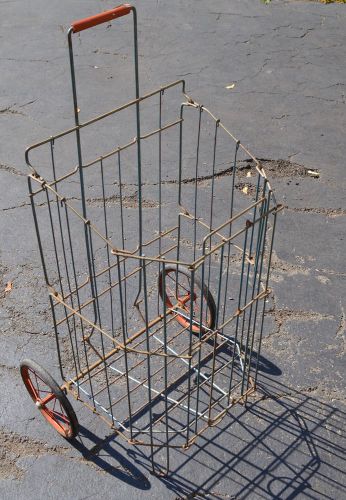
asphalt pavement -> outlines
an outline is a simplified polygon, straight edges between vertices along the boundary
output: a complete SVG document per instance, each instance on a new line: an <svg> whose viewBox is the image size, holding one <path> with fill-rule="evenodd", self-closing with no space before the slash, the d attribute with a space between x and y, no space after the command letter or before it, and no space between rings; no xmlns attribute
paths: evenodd
<svg viewBox="0 0 346 500"><path fill-rule="evenodd" d="M245 407L239 405L220 424L204 433L189 451L172 451L171 474L165 478L151 475L147 454L142 449L128 445L113 436L101 421L74 402L81 426L80 436L72 446L61 438L42 419L27 394L19 374L19 362L29 356L48 368L59 379L55 342L28 194L24 152L27 146L74 125L66 33L71 22L115 6L108 0L0 1L1 16L0 81L0 172L1 186L0 209L0 368L1 378L0 439L0 497L4 499L168 498L257 499L281 498L345 499L345 424L346 268L345 264L346 212L346 64L346 6L338 4L325 5L314 1L274 0L267 6L259 0L189 0L183 1L153 0L133 2L138 11L140 87L141 95L170 81L185 79L188 93L208 108L262 161L279 202L285 206L278 217L271 281L272 295L266 318L258 390ZM76 36L81 116L89 118L133 98L133 68L131 64L131 29L124 19L118 24L99 26L94 33Z"/></svg>

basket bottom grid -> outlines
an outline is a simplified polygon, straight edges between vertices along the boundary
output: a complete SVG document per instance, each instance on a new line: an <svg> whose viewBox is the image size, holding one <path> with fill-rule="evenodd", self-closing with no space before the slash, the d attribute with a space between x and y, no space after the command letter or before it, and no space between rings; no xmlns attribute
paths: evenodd
<svg viewBox="0 0 346 500"><path fill-rule="evenodd" d="M193 334L191 340L192 359L187 359L190 332L180 326L173 316L164 325L163 321L149 332L149 337L151 353L148 361L148 355L122 351L109 358L96 369L82 379L67 384L72 394L105 418L108 424L129 439L139 444L152 444L155 438L168 437L167 445L184 447L209 426L213 425L223 417L232 405L242 399L247 391L252 389L252 383L245 371L240 347L233 338L216 332L206 341ZM136 341L136 349L140 349L146 342L146 335ZM168 356L162 356L165 344ZM163 342L166 335L167 343Z"/></svg>

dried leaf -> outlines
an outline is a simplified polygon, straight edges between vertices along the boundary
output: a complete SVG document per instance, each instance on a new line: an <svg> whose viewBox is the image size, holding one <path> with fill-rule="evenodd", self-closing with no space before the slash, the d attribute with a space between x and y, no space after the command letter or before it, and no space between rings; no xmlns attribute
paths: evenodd
<svg viewBox="0 0 346 500"><path fill-rule="evenodd" d="M4 292L7 293L9 293L13 288L13 284L10 280L9 282L7 282Z"/></svg>
<svg viewBox="0 0 346 500"><path fill-rule="evenodd" d="M245 176L250 177L251 177L251 172L250 171L246 173L248 174Z"/></svg>
<svg viewBox="0 0 346 500"><path fill-rule="evenodd" d="M308 174L311 176L315 177L319 177L320 173L319 175L319 172L312 170L308 170Z"/></svg>
<svg viewBox="0 0 346 500"><path fill-rule="evenodd" d="M229 89L233 89L235 87L235 83L233 83L228 85L224 88Z"/></svg>
<svg viewBox="0 0 346 500"><path fill-rule="evenodd" d="M81 112L80 111L80 108L77 108L77 113Z"/></svg>
<svg viewBox="0 0 346 500"><path fill-rule="evenodd" d="M244 186L242 189L242 192L245 194L249 193L248 192L248 186Z"/></svg>

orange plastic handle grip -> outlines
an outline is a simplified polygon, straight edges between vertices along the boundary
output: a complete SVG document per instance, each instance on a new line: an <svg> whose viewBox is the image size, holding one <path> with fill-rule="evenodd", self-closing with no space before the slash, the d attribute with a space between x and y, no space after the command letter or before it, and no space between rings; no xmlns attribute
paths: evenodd
<svg viewBox="0 0 346 500"><path fill-rule="evenodd" d="M108 22L114 19L121 17L130 13L133 7L129 4L124 4L110 10L97 14L93 16L72 22L71 25L73 32L76 33L105 22Z"/></svg>

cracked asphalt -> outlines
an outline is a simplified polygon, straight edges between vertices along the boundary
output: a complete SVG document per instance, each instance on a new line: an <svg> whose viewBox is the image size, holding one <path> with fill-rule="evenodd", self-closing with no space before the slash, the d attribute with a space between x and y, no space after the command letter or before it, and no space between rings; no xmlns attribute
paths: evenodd
<svg viewBox="0 0 346 500"><path fill-rule="evenodd" d="M138 8L140 82L142 94L176 79L185 78L189 94L213 112L263 163L279 200L284 206L278 224L271 282L272 293L267 314L258 391L245 408L239 405L221 424L205 433L188 452L176 451L173 456L171 475L164 479L150 475L148 459L143 450L126 446L111 435L103 423L74 403L81 425L81 436L73 446L58 437L38 415L21 382L18 367L22 358L31 357L45 366L58 378L58 367L50 316L28 196L24 152L28 145L74 125L66 39L69 22L115 6L108 0L63 0L26 2L0 0L1 11L0 160L1 195L0 200L0 338L1 405L0 410L0 497L4 499L55 498L81 499L92 498L185 498L240 499L345 498L345 378L346 316L345 290L346 182L345 178L346 82L345 49L346 41L346 6L336 4L324 5L312 1L274 0L268 6L257 0L176 1L154 0L132 2ZM77 63L83 79L80 89L81 114L93 116L132 98L132 71L128 41L131 34L125 22L111 28L101 27L94 36L81 37L76 45L81 54ZM134 185L127 202L134 203ZM11 282L14 288L5 293L6 283Z"/></svg>

